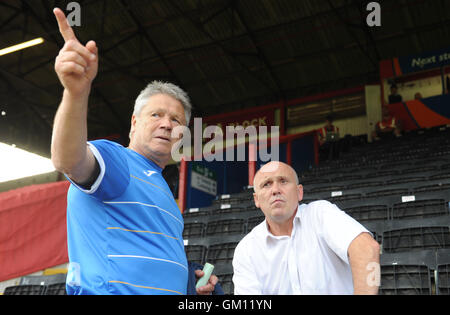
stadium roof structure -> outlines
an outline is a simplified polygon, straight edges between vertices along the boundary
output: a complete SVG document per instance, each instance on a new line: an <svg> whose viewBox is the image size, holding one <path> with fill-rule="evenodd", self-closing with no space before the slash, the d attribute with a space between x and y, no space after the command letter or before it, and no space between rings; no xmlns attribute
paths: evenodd
<svg viewBox="0 0 450 315"><path fill-rule="evenodd" d="M83 44L92 39L96 41L100 51L99 73L93 84L88 119L90 139L116 134L127 138L133 104L139 92L152 80L172 81L188 91L194 106L193 116L204 116L272 103L279 101L379 82L379 61L399 56L406 56L450 46L450 2L445 0L377 0L381 7L381 27L367 26L367 4L371 1L351 0L84 0L78 0L81 7L81 26L74 27L77 36ZM53 119L62 94L62 89L54 70L54 61L63 44L52 10L56 5L66 11L69 1L47 0L1 0L0 5L0 49L41 36L46 41L40 45L0 57L0 112L5 111L0 117L0 139L48 156Z"/></svg>

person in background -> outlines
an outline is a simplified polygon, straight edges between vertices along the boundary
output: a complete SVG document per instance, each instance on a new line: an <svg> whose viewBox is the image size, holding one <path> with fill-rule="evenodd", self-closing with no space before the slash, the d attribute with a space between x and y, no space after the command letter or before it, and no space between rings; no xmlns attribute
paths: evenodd
<svg viewBox="0 0 450 315"><path fill-rule="evenodd" d="M341 143L339 137L339 128L333 124L333 118L330 114L326 118L326 122L324 126L318 131L319 143L320 147L319 150L319 154L320 160L324 161L325 160L338 159L340 154L340 145Z"/></svg>
<svg viewBox="0 0 450 315"><path fill-rule="evenodd" d="M372 139L376 140L387 139L392 138L390 139L401 137L401 123L394 116L390 114L389 108L386 106L382 106L382 119L375 125L375 129L372 134Z"/></svg>
<svg viewBox="0 0 450 315"><path fill-rule="evenodd" d="M402 102L402 97L399 93L398 95L398 88L396 84L392 84L390 88L391 93L389 96L389 104L392 104Z"/></svg>

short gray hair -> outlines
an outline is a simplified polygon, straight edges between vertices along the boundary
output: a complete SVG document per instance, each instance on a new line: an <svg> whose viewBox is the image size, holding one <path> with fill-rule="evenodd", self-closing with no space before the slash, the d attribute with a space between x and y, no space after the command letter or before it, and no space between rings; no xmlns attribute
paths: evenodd
<svg viewBox="0 0 450 315"><path fill-rule="evenodd" d="M174 98L179 101L183 106L185 114L186 121L186 125L189 125L191 114L192 106L189 97L185 91L178 86L174 84L166 82L158 81L153 81L143 90L140 93L135 102L133 114L134 115L138 116L143 108L147 103L149 98L154 95L159 94L165 94L170 96Z"/></svg>

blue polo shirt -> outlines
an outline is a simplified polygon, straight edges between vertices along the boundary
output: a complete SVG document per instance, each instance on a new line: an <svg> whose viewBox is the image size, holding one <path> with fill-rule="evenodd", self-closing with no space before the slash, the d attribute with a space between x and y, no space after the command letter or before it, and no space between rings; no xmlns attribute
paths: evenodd
<svg viewBox="0 0 450 315"><path fill-rule="evenodd" d="M72 182L68 192L67 225L68 250L70 263L66 284L67 294L186 294L188 277L188 270L182 235L184 225L181 213L167 184L161 174L162 170L158 165L134 151L108 140L99 140L88 143L100 166L100 174L90 190L85 190Z"/></svg>

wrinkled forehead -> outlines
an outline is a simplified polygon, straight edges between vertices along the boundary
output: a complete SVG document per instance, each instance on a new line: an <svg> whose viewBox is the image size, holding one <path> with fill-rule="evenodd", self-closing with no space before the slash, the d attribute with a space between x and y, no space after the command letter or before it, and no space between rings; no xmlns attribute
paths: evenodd
<svg viewBox="0 0 450 315"><path fill-rule="evenodd" d="M178 117L183 120L183 124L185 124L185 111L183 106L181 102L173 97L169 95L163 94L157 94L150 97L147 102L143 107L138 115L143 114L147 114L154 111L159 112L166 113L173 116Z"/></svg>
<svg viewBox="0 0 450 315"><path fill-rule="evenodd" d="M183 111L184 113L184 108L181 102L172 96L171 95L159 93L151 96L147 99L144 106L143 105L143 110L147 110L153 108L157 108L161 107L162 108L170 106L171 106L172 111L174 109Z"/></svg>

